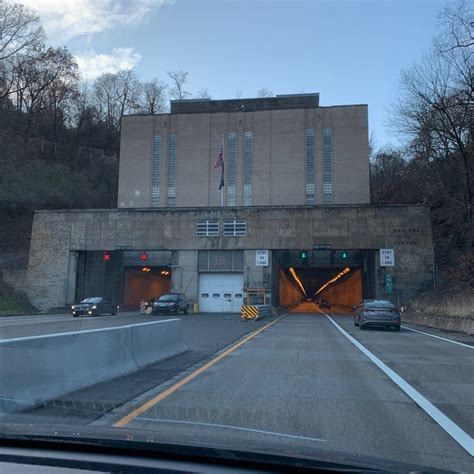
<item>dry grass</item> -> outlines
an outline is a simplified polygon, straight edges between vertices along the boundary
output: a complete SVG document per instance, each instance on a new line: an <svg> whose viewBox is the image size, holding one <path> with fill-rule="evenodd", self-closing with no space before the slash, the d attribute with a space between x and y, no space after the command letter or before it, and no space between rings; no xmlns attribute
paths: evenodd
<svg viewBox="0 0 474 474"><path fill-rule="evenodd" d="M463 295L456 300L446 301L447 302L432 304L434 303L418 300L411 303L410 308L414 311L420 313L425 313L442 316L465 317L474 317L474 297L470 297Z"/></svg>
<svg viewBox="0 0 474 474"><path fill-rule="evenodd" d="M451 283L453 282L447 282L440 285L433 290L425 293L415 300L410 303L408 307L414 312L428 315L439 316L447 316L467 318L474 317L474 290L470 284L465 282Z"/></svg>
<svg viewBox="0 0 474 474"><path fill-rule="evenodd" d="M0 279L0 316L11 315L29 314L39 312L35 307L31 305L25 295L14 291L7 285L2 281Z"/></svg>

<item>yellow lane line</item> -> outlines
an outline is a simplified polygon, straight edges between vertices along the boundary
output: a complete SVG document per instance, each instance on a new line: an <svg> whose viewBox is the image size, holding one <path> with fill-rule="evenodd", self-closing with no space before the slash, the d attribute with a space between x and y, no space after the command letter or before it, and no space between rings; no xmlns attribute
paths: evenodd
<svg viewBox="0 0 474 474"><path fill-rule="evenodd" d="M250 340L273 325L285 316L285 314L274 321L267 324L261 328L255 331L245 338L211 360L169 388L159 394L131 412L116 422L112 427L123 427L148 410L178 390L208 369L220 361Z"/></svg>

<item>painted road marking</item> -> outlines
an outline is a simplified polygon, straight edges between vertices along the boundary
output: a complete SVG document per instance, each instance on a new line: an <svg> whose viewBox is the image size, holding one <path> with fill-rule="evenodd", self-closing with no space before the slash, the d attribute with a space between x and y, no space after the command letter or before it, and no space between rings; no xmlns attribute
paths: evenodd
<svg viewBox="0 0 474 474"><path fill-rule="evenodd" d="M0 340L0 344L4 343L7 344L7 343L25 341L40 339L47 337L54 337L76 335L98 332L116 330L129 328L138 326L142 326L172 321L179 320L181 319L173 318L175 319L171 319L142 323L132 324L109 327L100 328L87 330L73 331L58 333L45 334L32 336L21 337L17 338L3 339Z"/></svg>
<svg viewBox="0 0 474 474"><path fill-rule="evenodd" d="M474 349L474 346L473 346L463 343L450 339L439 336L426 332L411 328L404 325L402 325L403 328L412 331L432 337L465 347L470 349Z"/></svg>
<svg viewBox="0 0 474 474"><path fill-rule="evenodd" d="M408 383L364 346L346 331L327 314L321 311L320 312L325 315L334 326L351 342L375 364L403 391L440 426L462 447L472 456L474 456L474 439L470 436Z"/></svg>
<svg viewBox="0 0 474 474"><path fill-rule="evenodd" d="M247 342L282 319L286 315L283 315L274 321L267 324L261 328L255 331L245 338L220 354L178 382L151 399L125 416L115 423L114 422L113 427L123 427L154 406L178 390L211 367L242 346Z"/></svg>
<svg viewBox="0 0 474 474"><path fill-rule="evenodd" d="M164 419L141 417L136 418L141 421L150 421L162 423L184 424L209 427L224 428L243 431L270 435L296 439L313 441L322 442L328 442L325 439L308 437L293 435L282 433L263 430L254 429L246 428L230 425L208 423L200 422L185 421L166 419Z"/></svg>

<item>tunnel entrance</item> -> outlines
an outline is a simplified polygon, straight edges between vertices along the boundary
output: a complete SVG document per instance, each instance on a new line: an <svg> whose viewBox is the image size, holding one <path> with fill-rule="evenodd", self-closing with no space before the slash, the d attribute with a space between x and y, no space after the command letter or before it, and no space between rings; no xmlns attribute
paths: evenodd
<svg viewBox="0 0 474 474"><path fill-rule="evenodd" d="M168 251L149 251L145 252L116 250L118 251L86 251L78 252L75 297L75 302L90 296L102 296L110 298L115 302L124 307L137 308L142 298L146 300L158 297L172 289L172 253Z"/></svg>
<svg viewBox="0 0 474 474"><path fill-rule="evenodd" d="M141 267L124 267L124 289L123 306L128 307L138 307L142 299L147 300L161 295L170 291L172 286L171 279L171 269L168 267L145 266Z"/></svg>
<svg viewBox="0 0 474 474"><path fill-rule="evenodd" d="M375 250L330 250L308 252L299 250L273 252L274 271L278 276L278 285L274 285L274 292L278 291L278 306L288 306L307 301L317 302L322 299L330 301L331 306L342 309L349 309L354 305L359 304L362 298L375 298Z"/></svg>

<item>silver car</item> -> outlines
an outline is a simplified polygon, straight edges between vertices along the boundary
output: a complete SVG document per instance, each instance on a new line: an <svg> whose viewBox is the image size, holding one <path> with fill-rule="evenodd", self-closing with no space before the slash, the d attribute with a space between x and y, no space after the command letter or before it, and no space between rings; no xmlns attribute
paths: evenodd
<svg viewBox="0 0 474 474"><path fill-rule="evenodd" d="M386 300L364 300L354 309L354 325L359 327L362 330L368 327L391 327L396 331L400 330L401 321L400 312L398 308L390 302Z"/></svg>

